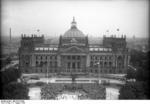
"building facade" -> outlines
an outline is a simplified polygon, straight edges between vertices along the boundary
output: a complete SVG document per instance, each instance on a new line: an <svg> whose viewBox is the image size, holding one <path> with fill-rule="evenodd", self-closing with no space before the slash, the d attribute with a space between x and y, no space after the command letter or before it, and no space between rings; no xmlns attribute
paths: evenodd
<svg viewBox="0 0 150 104"><path fill-rule="evenodd" d="M128 49L126 46L126 37L124 36L120 37L112 36L109 37L103 36L103 40L102 44L91 44L90 45L88 36L86 36L78 29L76 25L76 20L75 22L74 18L71 24L71 28L67 31L63 35L59 37L59 44L45 44L45 42L44 35L41 36L33 35L30 36L22 35L21 40L21 45L19 49L19 66L23 73L90 73L111 74L121 74L126 73L127 68L129 63L130 56L129 55Z"/></svg>

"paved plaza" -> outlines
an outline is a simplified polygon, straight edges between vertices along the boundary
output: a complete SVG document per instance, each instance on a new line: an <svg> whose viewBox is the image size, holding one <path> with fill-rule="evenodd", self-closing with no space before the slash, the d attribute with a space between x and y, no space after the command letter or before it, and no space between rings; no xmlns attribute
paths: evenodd
<svg viewBox="0 0 150 104"><path fill-rule="evenodd" d="M28 95L31 101L32 100L40 100L41 98L41 93L40 95L41 91L41 88L39 87L31 87L30 89L29 87L29 91Z"/></svg>
<svg viewBox="0 0 150 104"><path fill-rule="evenodd" d="M106 100L117 100L119 95L119 89L111 87L106 87ZM56 98L56 100L70 100L68 99L72 100L76 100L80 98L77 97L81 94L79 93L65 92L63 94L59 94ZM41 93L40 95L41 91L41 88L39 87L32 87L30 88L29 89L29 94L28 94L30 98L30 100L40 100L41 98Z"/></svg>

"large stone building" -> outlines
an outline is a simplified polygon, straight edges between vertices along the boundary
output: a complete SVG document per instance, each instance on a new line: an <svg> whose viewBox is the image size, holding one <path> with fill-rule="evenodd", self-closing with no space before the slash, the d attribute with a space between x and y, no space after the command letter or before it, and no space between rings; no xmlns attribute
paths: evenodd
<svg viewBox="0 0 150 104"><path fill-rule="evenodd" d="M30 36L22 35L21 40L21 46L19 49L19 66L23 73L76 73L92 73L111 74L122 73L126 73L127 68L129 63L129 55L128 50L126 46L126 38L125 36L119 37L114 36L108 37L104 36L102 44L91 44L90 45L88 36L85 36L77 27L74 18L71 24L71 28L67 31L63 35L59 37L59 44L45 44L44 37L44 35L40 36L34 35Z"/></svg>

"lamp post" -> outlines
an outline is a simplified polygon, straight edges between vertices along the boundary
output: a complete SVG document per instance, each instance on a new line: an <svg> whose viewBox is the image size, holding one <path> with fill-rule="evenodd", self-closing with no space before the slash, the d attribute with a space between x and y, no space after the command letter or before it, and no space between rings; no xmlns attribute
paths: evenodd
<svg viewBox="0 0 150 104"><path fill-rule="evenodd" d="M99 84L100 72L100 59L97 64L98 64L98 82Z"/></svg>
<svg viewBox="0 0 150 104"><path fill-rule="evenodd" d="M99 82L100 70L100 60L96 63L94 64L97 65L98 65L98 74L97 79L99 84Z"/></svg>
<svg viewBox="0 0 150 104"><path fill-rule="evenodd" d="M48 66L49 66L48 64L46 69L47 69L46 73L47 71L47 85L48 83Z"/></svg>

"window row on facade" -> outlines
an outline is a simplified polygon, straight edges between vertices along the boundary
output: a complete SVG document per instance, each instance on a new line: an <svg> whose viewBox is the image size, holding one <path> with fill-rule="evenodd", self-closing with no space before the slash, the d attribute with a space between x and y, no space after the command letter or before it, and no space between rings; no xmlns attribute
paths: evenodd
<svg viewBox="0 0 150 104"><path fill-rule="evenodd" d="M36 58L36 60L48 60L49 59L53 60L57 60L57 55L37 55Z"/></svg>
<svg viewBox="0 0 150 104"><path fill-rule="evenodd" d="M37 47L36 46L35 51L57 51L59 49L57 48L44 47Z"/></svg>
<svg viewBox="0 0 150 104"><path fill-rule="evenodd" d="M99 62L97 61L91 61L90 63L90 67L100 67L98 66L102 67L100 66L105 67L112 67L112 62L108 61L110 62L104 61L105 62L101 61Z"/></svg>
<svg viewBox="0 0 150 104"><path fill-rule="evenodd" d="M97 67L95 68L102 67L113 67L113 62L109 61L91 61L90 63L90 67ZM119 61L118 60L117 65L114 66L122 68L124 67L124 62L123 61Z"/></svg>
<svg viewBox="0 0 150 104"><path fill-rule="evenodd" d="M106 55L108 56L104 55L106 56L93 55L91 56L91 60L112 60L113 56L110 56Z"/></svg>
<svg viewBox="0 0 150 104"><path fill-rule="evenodd" d="M88 50L93 51L110 51L111 53L112 49L110 48L91 48Z"/></svg>
<svg viewBox="0 0 150 104"><path fill-rule="evenodd" d="M57 68L57 61L50 61L49 63L46 61L36 61L36 67L50 67Z"/></svg>

